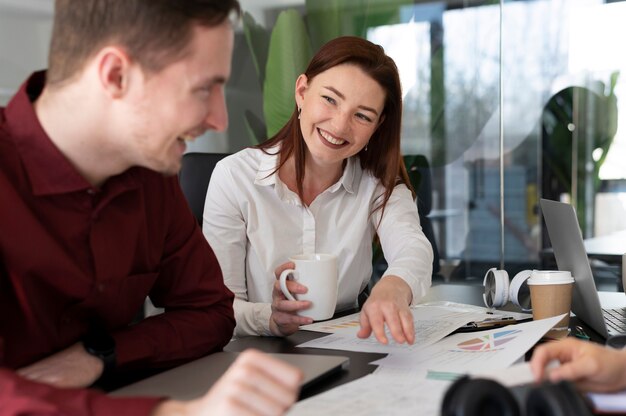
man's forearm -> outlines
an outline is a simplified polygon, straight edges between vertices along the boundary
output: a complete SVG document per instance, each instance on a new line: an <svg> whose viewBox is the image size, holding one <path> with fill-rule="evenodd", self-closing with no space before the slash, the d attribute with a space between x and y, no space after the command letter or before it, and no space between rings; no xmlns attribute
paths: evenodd
<svg viewBox="0 0 626 416"><path fill-rule="evenodd" d="M107 396L98 391L86 389L61 389L48 385L27 380L6 369L0 369L0 407L2 416L15 416L27 414L52 415L83 416L87 415L102 416L113 415L119 416L128 415L149 415L162 399L158 398L115 398Z"/></svg>
<svg viewBox="0 0 626 416"><path fill-rule="evenodd" d="M169 367L183 363L215 351L221 350L230 340L235 326L235 322L231 305L225 302L213 305L205 310L181 310L169 311L159 315L147 318L138 324L112 334L115 339L118 367L125 369L153 367Z"/></svg>

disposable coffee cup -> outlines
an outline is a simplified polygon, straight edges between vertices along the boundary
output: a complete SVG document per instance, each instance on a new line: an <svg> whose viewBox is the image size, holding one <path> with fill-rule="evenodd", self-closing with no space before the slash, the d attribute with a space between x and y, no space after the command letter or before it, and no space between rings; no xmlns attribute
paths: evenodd
<svg viewBox="0 0 626 416"><path fill-rule="evenodd" d="M562 338L568 335L569 331L569 321L573 286L575 281L569 271L555 271L533 270L530 277L527 281L530 291L532 307L533 319L538 320L560 315L567 314L545 335L550 338Z"/></svg>
<svg viewBox="0 0 626 416"><path fill-rule="evenodd" d="M287 299L292 300L303 300L311 302L311 307L298 312L298 315L309 317L316 321L328 319L332 317L336 308L337 296L338 275L337 268L337 260L335 255L316 253L291 256L290 259L295 265L295 269L287 269L282 272L279 279L281 290ZM291 279L307 287L307 293L294 295L289 292L286 283L287 279Z"/></svg>

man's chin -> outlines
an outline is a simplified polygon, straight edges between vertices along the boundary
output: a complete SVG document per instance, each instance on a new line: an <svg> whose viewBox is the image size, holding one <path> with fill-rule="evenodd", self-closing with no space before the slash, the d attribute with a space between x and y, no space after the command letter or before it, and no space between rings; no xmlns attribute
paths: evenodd
<svg viewBox="0 0 626 416"><path fill-rule="evenodd" d="M160 173L167 177L174 176L179 174L181 169L181 165L180 163L175 166L170 167L160 170Z"/></svg>
<svg viewBox="0 0 626 416"><path fill-rule="evenodd" d="M183 161L179 160L175 162L166 163L154 164L152 166L148 166L148 168L163 175L167 177L174 176L180 173L182 162Z"/></svg>
<svg viewBox="0 0 626 416"><path fill-rule="evenodd" d="M169 177L177 175L179 173L179 169L178 171L163 171L161 172L165 177Z"/></svg>

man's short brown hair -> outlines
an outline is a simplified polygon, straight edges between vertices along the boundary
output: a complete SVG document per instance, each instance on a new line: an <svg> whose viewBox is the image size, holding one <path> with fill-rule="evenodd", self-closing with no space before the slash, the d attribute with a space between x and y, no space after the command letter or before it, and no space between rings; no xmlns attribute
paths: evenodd
<svg viewBox="0 0 626 416"><path fill-rule="evenodd" d="M68 79L81 70L87 59L108 44L124 47L130 57L141 65L145 70L156 72L181 57L191 37L192 29L195 24L210 27L219 25L233 13L240 14L240 7L237 0L56 0L54 23L51 41L47 79L48 84L60 83Z"/></svg>

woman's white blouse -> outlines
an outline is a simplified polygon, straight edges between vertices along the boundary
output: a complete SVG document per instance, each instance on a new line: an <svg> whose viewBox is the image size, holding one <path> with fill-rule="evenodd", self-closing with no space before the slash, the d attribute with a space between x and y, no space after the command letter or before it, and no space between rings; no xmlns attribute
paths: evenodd
<svg viewBox="0 0 626 416"><path fill-rule="evenodd" d="M268 155L258 149L245 149L220 161L213 172L208 189L203 216L203 232L214 251L220 264L226 285L235 295L234 309L237 324L234 335L270 335L269 324L275 269L295 254L314 253L330 253L337 256L339 274L337 311L357 306L357 296L367 285L372 273L372 242L381 214L381 209L370 215L384 189L377 178L362 170L357 158L349 158L339 181L320 194L308 207L302 204L299 197L282 183L277 173L273 174L278 160L278 155ZM431 282L433 252L431 246L421 229L416 205L407 186L399 185L394 190L387 204L378 232L382 248L389 266L383 276L394 275L406 281L412 290L414 304L425 294Z"/></svg>

